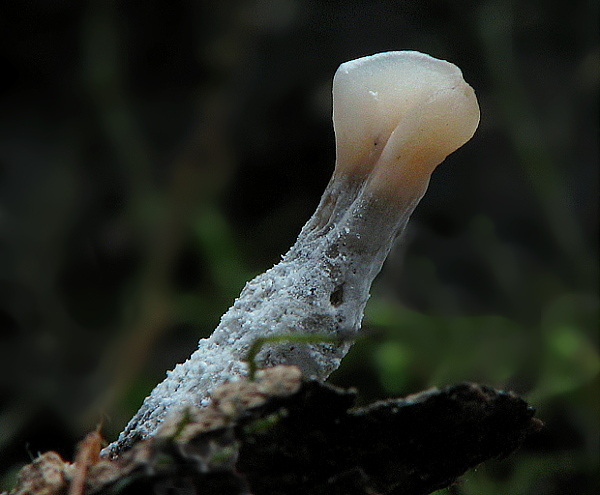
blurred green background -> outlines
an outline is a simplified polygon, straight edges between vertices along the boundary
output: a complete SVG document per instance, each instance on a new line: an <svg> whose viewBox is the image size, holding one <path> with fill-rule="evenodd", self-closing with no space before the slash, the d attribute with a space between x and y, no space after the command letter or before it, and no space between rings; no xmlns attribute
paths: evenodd
<svg viewBox="0 0 600 495"><path fill-rule="evenodd" d="M415 49L456 63L479 96L483 120L474 139L439 166L403 240L399 242L374 285L365 320L370 336L356 344L331 382L359 388L363 402L468 380L517 391L534 406L547 427L508 459L486 463L443 494L599 494L598 205L598 89L600 74L597 2L592 1L250 0L144 2L32 0L2 3L0 15L0 201L0 489L12 486L16 470L39 452L51 449L70 459L77 441L104 418L104 435L112 441L155 384L194 350L198 338L208 336L247 280L278 262L314 209L332 171L335 153L331 117L331 79L340 62L390 49Z"/></svg>

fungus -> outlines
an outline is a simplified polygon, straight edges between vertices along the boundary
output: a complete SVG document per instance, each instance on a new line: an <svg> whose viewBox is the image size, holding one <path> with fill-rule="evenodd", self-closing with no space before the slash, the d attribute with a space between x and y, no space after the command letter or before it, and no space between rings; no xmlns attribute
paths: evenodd
<svg viewBox="0 0 600 495"><path fill-rule="evenodd" d="M411 50L376 54L342 64L335 75L333 85L333 120L336 138L336 168L315 212L281 262L248 283L209 338L200 340L198 348L187 361L176 366L148 397L116 441L102 453L114 457L138 440L153 434L168 413L190 406L206 406L212 389L224 382L241 378L247 374L246 355L255 340L277 335L311 334L329 336L327 341L306 343L277 341L264 347L257 355L258 367L290 364L298 366L304 376L324 380L337 367L351 345L348 338L358 333L372 282L427 187L431 173L444 158L468 141L474 133L479 121L479 110L473 89L465 82L459 69L450 63ZM338 342L330 342L336 336L344 337Z"/></svg>
<svg viewBox="0 0 600 495"><path fill-rule="evenodd" d="M392 195L401 195L414 191L421 192L434 168L448 155L464 144L473 136L479 121L479 110L473 89L464 80L461 72L454 64L412 51L380 53L341 64L334 77L333 92L334 105L333 118L337 148L336 173L372 175L368 186L373 190L383 190Z"/></svg>

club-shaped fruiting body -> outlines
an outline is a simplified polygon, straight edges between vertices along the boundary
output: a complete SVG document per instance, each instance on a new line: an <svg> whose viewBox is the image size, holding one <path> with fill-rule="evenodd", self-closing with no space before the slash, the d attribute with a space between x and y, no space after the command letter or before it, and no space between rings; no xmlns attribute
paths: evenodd
<svg viewBox="0 0 600 495"><path fill-rule="evenodd" d="M139 439L152 435L168 413L185 407L206 405L214 388L225 381L238 379L247 373L245 355L255 339L282 334L311 334L345 337L337 343L300 343L292 341L267 345L257 356L259 366L296 364L305 376L324 380L337 367L351 345L348 338L359 331L371 284L427 187L432 171L444 158L471 138L479 122L479 110L473 90L464 80L459 69L450 63L416 52L385 52L342 64L335 74L333 88L334 108L333 117L336 140L336 168L315 213L303 228L295 244L277 265L249 282L209 338L200 340L198 348L187 361L176 366L152 392L115 442L104 451L104 455L117 455Z"/></svg>

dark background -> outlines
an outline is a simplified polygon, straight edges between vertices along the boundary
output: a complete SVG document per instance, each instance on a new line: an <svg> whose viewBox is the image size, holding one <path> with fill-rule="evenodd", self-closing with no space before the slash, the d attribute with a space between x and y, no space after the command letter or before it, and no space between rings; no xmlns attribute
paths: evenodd
<svg viewBox="0 0 600 495"><path fill-rule="evenodd" d="M105 437L113 440L148 392L214 328L245 282L278 261L313 211L334 167L334 140L331 119L331 78L340 62L391 49L415 49L456 63L478 94L483 119L474 139L440 165L406 235L375 282L364 325L372 335L356 344L332 382L360 388L362 402L468 380L517 391L535 406L547 427L509 459L486 463L445 494L593 494L599 489L598 212L598 86L600 78L597 1L311 1L293 0L136 2L35 0L3 3L0 12L0 342L0 489L12 486L17 468L48 448L70 459L77 441L103 419Z"/></svg>

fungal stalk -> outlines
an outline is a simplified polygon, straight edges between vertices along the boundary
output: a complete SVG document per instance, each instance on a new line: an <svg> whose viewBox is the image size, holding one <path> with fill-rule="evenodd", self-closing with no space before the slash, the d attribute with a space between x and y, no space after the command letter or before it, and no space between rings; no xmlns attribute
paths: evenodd
<svg viewBox="0 0 600 495"><path fill-rule="evenodd" d="M114 457L140 439L153 435L167 414L191 406L203 407L209 402L211 392L217 385L246 376L248 368L245 358L254 341L276 335L315 334L341 338L338 342L305 343L279 340L263 347L256 357L259 368L291 363L299 367L304 376L324 380L336 369L352 343L347 338L358 334L372 281L379 271L395 240L402 232L411 214L426 190L432 172L438 164L472 137L479 123L479 109L473 89L465 82L459 69L450 63L411 50L376 54L342 64L335 74L333 84L333 119L336 141L336 167L316 211L301 231L296 242L278 264L249 282L209 338L200 340L198 348L187 361L176 366L148 397L116 441L103 453Z"/></svg>

